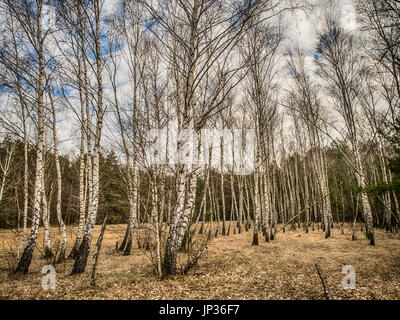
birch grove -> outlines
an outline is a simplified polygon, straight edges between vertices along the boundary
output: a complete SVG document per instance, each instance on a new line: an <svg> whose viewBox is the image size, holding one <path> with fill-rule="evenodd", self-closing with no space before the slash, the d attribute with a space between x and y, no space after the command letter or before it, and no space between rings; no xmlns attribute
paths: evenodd
<svg viewBox="0 0 400 320"><path fill-rule="evenodd" d="M397 2L390 6L384 1L355 1L356 27L350 28L343 25L337 3L319 9L316 38L310 51L290 37L292 15L312 13L317 9L306 1L269 0L265 1L189 1L77 0L55 1L29 0L1 0L0 79L0 227L17 230L18 260L13 272L27 274L33 257L45 258L53 264L69 263L71 275L86 273L88 263L93 269L93 284L97 263L101 265L100 242L114 224L123 224L123 231L115 241L115 253L127 259L141 250L150 257L156 276L161 279L177 274L186 274L207 254L208 246L215 238L251 234L249 242L258 250L263 242L279 241L278 232L320 233L328 242L348 224L354 235L356 222L361 222L369 245L380 243L375 231L380 228L396 234L400 221L399 198L399 111L400 103L399 26L400 8ZM104 223L97 245L92 243L96 227ZM89 264L96 245L95 266Z"/></svg>

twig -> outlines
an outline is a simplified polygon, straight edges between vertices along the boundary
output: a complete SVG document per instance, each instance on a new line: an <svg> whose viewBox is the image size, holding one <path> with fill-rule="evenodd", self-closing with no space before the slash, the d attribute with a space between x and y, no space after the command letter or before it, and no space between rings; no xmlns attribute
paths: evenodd
<svg viewBox="0 0 400 320"><path fill-rule="evenodd" d="M279 232L284 229L287 225L297 217L308 210L309 209L316 205L316 204L324 199L328 196L334 191L332 189L331 191L322 197L318 199L313 203L301 211L296 215L294 216L290 219L278 230L274 232L274 236Z"/></svg>
<svg viewBox="0 0 400 320"><path fill-rule="evenodd" d="M182 274L187 274L189 270L193 268L197 263L198 259L206 252L207 248L208 247L205 247L193 258L191 262L187 264L185 268L183 269Z"/></svg>
<svg viewBox="0 0 400 320"><path fill-rule="evenodd" d="M397 221L398 223L400 222L396 215L393 212L390 207L388 207L379 195L376 195L377 197L384 206L391 214Z"/></svg>
<svg viewBox="0 0 400 320"><path fill-rule="evenodd" d="M93 266L92 271L90 284L91 286L95 286L95 276L98 259L104 234L106 226L107 218L108 215L106 214L103 221L100 234L97 241L96 246L96 250L93 256Z"/></svg>
<svg viewBox="0 0 400 320"><path fill-rule="evenodd" d="M315 263L315 267L317 270L319 276L321 280L323 288L324 288L324 293L326 300L332 300L332 299L327 282L323 274L321 268L317 265L319 264Z"/></svg>

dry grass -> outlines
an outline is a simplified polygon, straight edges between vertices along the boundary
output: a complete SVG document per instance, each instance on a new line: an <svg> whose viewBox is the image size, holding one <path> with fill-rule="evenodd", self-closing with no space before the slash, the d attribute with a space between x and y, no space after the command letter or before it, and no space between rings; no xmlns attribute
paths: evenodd
<svg viewBox="0 0 400 320"><path fill-rule="evenodd" d="M376 230L376 246L370 246L362 233L358 232L356 241L351 241L351 231L346 228L343 236L338 228L333 229L332 239L325 239L322 231L316 231L305 234L300 231L292 231L280 232L274 241L267 243L263 242L260 233L260 246L251 246L252 232L227 236L218 236L209 243L207 252L196 267L185 276L175 276L161 281L153 275L151 261L149 252L137 249L133 250L131 256L125 257L115 251L115 242L121 240L125 229L125 225L110 225L106 231L97 272L97 287L89 287L89 281L92 259L90 258L86 273L78 276L69 276L73 261L57 265L57 289L52 291L43 290L41 284L42 276L41 269L47 262L41 258L37 249L28 275L18 276L10 274L4 256L14 237L10 231L0 230L0 253L3 257L0 267L0 298L5 299L323 299L323 289L314 266L315 261L321 266L334 299L400 299L400 236ZM353 265L356 270L356 290L342 289L341 282L344 276L341 272L343 265ZM95 240L101 227L96 226ZM71 228L69 244L73 235ZM39 250L42 241L39 237ZM56 227L52 234L57 234Z"/></svg>

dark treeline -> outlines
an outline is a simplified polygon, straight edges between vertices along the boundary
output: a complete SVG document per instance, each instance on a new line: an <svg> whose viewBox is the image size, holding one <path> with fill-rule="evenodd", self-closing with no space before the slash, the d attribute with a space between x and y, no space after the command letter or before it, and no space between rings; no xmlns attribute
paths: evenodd
<svg viewBox="0 0 400 320"><path fill-rule="evenodd" d="M272 194L271 225L285 223L301 212L290 224L291 228L306 228L307 221L309 228L319 228L313 224L323 222L321 194L316 186L312 165L312 150L305 157L295 153L283 160L281 167L274 163L270 165ZM225 221L229 228L237 228L237 222L239 218L239 207L244 208L240 215L242 225L249 225L254 219L254 203L252 187L254 180L254 175L243 176L224 172L224 197L221 193L221 173L213 167L210 176L213 187L212 195L206 193L207 208L205 212L202 204L206 181L204 176L199 178L194 213L192 217L192 224L201 215L200 220L211 221ZM364 222L361 209L358 203L360 191L355 177L343 156L336 148L323 149L323 156L327 164L327 175L329 184L332 221L338 228L344 223L352 223L356 220ZM368 151L368 181L372 182L368 187L371 205L374 212L374 225L389 230L398 226L398 193L396 169L383 168L376 145L367 145L363 147ZM0 145L0 155L3 169L12 151L9 171L2 171L0 228L22 228L22 218L24 159L23 141L5 138ZM100 225L107 211L109 223L128 223L129 207L123 173L123 167L114 151L100 154L100 181L99 212L96 223ZM62 195L62 209L66 225L76 225L79 220L79 158L72 159L68 156L60 156L63 186ZM55 199L56 195L54 154L49 149L45 154L45 181L47 186L48 210L50 225L58 226ZM148 222L151 212L150 188L148 174L141 170L139 176L140 185L138 218L140 222ZM30 184L35 170L35 149L31 147L28 152ZM386 183L383 170L396 175L391 184ZM171 207L171 202L176 201L175 196L164 198L166 207ZM173 186L175 177L170 176L166 185ZM225 202L225 220L222 211L222 198ZM168 210L163 218L165 222L169 222ZM389 163L396 162L397 158L388 158ZM233 179L234 196L232 190L231 179ZM28 212L32 210L30 200ZM309 197L306 203L306 191ZM387 194L389 201L384 201ZM386 215L390 208L390 216Z"/></svg>

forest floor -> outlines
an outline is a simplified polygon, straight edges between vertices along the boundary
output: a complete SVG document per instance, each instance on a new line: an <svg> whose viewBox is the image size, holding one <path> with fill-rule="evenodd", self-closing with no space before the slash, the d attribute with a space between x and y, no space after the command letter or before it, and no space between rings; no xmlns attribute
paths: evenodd
<svg viewBox="0 0 400 320"><path fill-rule="evenodd" d="M370 246L361 231L361 225L357 227L357 239L351 242L351 231L346 225L343 236L338 227L334 228L330 239L325 239L323 231L317 230L305 234L301 229L277 233L276 239L268 243L264 242L260 232L260 246L252 246L252 231L233 234L214 238L208 243L208 249L197 265L185 276L179 275L160 280L154 275L150 251L134 248L130 256L123 256L115 250L115 241L121 241L126 225L109 225L106 231L97 269L97 278L96 287L89 287L92 259L91 254L85 274L75 276L69 275L73 263L72 259L56 266L56 290L46 290L42 289L42 268L46 263L39 252L43 239L39 237L40 248L36 250L28 275L14 275L10 272L17 259L9 254L13 249L14 234L7 230L0 230L0 299L324 299L323 288L314 265L316 261L321 268L328 284L333 299L400 299L400 234L387 233L382 230L376 230L376 246ZM356 272L356 289L343 289L341 284L344 276L341 272L344 265L353 265ZM96 240L101 226L96 226L93 244ZM71 243L74 232L71 227L69 231L69 243ZM54 228L53 235L58 234L58 229Z"/></svg>

